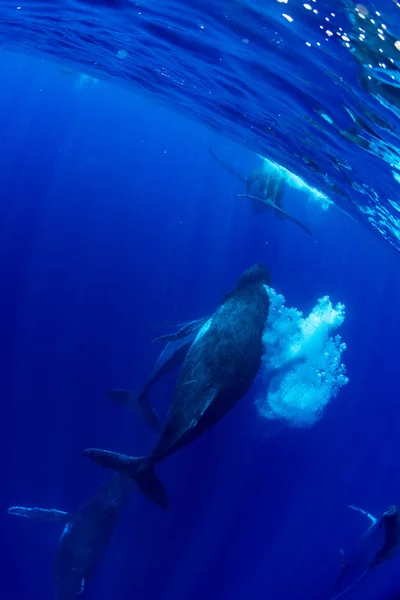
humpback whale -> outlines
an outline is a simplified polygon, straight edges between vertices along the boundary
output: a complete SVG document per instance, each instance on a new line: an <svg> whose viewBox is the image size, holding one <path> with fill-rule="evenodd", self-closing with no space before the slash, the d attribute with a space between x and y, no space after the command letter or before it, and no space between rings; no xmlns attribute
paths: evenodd
<svg viewBox="0 0 400 600"><path fill-rule="evenodd" d="M331 596L331 600L337 600L346 594L351 590L373 569L383 564L394 556L400 550L400 507L395 505L390 506L378 519L363 509L350 505L350 508L364 515L370 520L371 524L365 532L357 549L351 560L344 565L336 582Z"/></svg>
<svg viewBox="0 0 400 600"><path fill-rule="evenodd" d="M283 175L277 172L272 172L264 167L259 167L253 170L247 178L243 176L219 157L211 147L209 151L215 160L229 173L245 185L245 193L239 194L236 197L247 198L252 201L253 211L257 213L263 212L269 208L273 209L274 213L281 219L288 219L295 223L310 235L313 235L310 229L300 221L287 212L282 209L282 201L284 193L284 188L285 180ZM260 196L256 196L253 192L254 186L258 184Z"/></svg>
<svg viewBox="0 0 400 600"><path fill-rule="evenodd" d="M31 508L19 506L13 506L8 509L8 514L50 522L63 524L64 528L58 543L54 561L53 572L55 596L55 600L73 600L86 589L86 583L92 576L111 538L119 519L120 514L130 494L132 487L132 479L122 474L116 473L102 485L94 496L75 513L69 513L55 509Z"/></svg>
<svg viewBox="0 0 400 600"><path fill-rule="evenodd" d="M148 398L148 394L151 388L162 378L182 363L187 352L197 333L201 327L210 317L205 317L192 321L186 324L174 333L165 335L157 338L152 342L168 342L158 358L150 376L146 383L138 393L134 391L125 389L111 389L106 392L106 396L118 404L126 404L139 414L147 425L159 433L161 428L160 421L154 409L151 405Z"/></svg>
<svg viewBox="0 0 400 600"><path fill-rule="evenodd" d="M105 468L115 469L132 477L141 491L151 500L164 509L168 507L168 496L154 470L156 464L194 440L224 417L250 389L259 369L263 352L262 335L269 311L269 298L264 285L270 285L269 272L263 264L256 264L241 275L234 289L227 294L217 310L201 328L186 355L179 373L172 401L168 413L153 451L147 457L134 457L99 449L89 448L83 453Z"/></svg>

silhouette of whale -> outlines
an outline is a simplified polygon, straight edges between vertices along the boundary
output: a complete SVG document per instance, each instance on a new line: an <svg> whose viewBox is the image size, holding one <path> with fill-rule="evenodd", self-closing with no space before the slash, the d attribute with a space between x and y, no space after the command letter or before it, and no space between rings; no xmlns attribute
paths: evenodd
<svg viewBox="0 0 400 600"><path fill-rule="evenodd" d="M99 449L87 449L83 453L102 466L129 474L147 497L166 510L169 497L154 471L154 465L194 440L225 416L249 390L259 370L263 351L262 336L269 310L269 299L265 286L270 284L269 272L263 264L256 264L241 275L235 288L227 294L218 309L202 327L188 350L178 377L171 405L154 449L148 457L134 457Z"/></svg>
<svg viewBox="0 0 400 600"><path fill-rule="evenodd" d="M55 595L55 600L73 600L84 591L87 582L92 576L111 538L119 519L120 514L130 494L132 487L132 479L124 474L116 473L100 487L96 494L75 513L69 513L54 509L32 508L13 506L8 509L9 514L63 524L64 528L59 540L55 556L53 572Z"/></svg>

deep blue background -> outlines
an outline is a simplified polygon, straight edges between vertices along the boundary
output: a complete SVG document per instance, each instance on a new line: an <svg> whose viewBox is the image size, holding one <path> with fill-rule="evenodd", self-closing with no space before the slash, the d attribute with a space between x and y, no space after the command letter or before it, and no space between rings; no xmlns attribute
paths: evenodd
<svg viewBox="0 0 400 600"><path fill-rule="evenodd" d="M353 543L366 525L363 517L346 509L349 502L377 514L400 499L399 396L399 255L377 237L333 208L327 214L305 201L306 195L289 190L284 205L309 225L316 235L314 240L288 221L282 222L269 213L255 217L246 201L235 197L243 188L214 162L207 150L210 145L245 174L258 165L257 157L193 123L127 91L102 82L81 88L75 76L60 72L58 66L2 53L0 111L0 162L1 468L2 503L0 520L2 597L41 600L52 597L51 562L60 531L58 526L8 517L5 511L10 504L35 505L74 511L107 475L80 454L85 447L95 446L141 454L151 449L155 437L132 415L103 398L105 388L141 386L160 349L149 342L161 331L153 327L167 320L177 322L210 313L246 267L259 260L270 266L274 287L293 305L306 312L325 294L346 304L347 318L340 332L348 347L344 357L350 380L313 429L288 430L272 438L254 406L255 390L212 431L156 468L170 496L170 510L165 514L135 491L120 526L86 597L99 600L143 598L164 600L270 598L325 599L340 569L339 548ZM379 598L400 584L397 559L374 574L351 598ZM173 384L173 377L155 389L152 398L161 411L167 407Z"/></svg>

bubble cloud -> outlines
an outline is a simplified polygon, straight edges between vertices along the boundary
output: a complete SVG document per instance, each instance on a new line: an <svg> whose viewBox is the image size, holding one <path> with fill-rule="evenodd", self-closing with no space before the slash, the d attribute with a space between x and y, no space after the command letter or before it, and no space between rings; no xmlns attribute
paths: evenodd
<svg viewBox="0 0 400 600"><path fill-rule="evenodd" d="M262 394L257 398L257 407L260 415L267 419L279 419L294 427L305 427L314 425L321 417L324 409L330 400L337 395L340 388L348 383L341 357L346 345L341 342L341 336L332 334L345 320L345 306L339 302L334 308L328 296L320 298L307 318L299 310L285 306L285 298L270 287L265 286L270 300L270 310L263 336L264 353L262 363L264 381Z"/></svg>

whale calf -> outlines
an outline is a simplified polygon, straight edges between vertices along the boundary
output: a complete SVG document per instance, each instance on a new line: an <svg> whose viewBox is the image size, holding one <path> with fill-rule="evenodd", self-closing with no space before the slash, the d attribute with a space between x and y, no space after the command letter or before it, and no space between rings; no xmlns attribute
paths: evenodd
<svg viewBox="0 0 400 600"><path fill-rule="evenodd" d="M179 373L172 401L157 442L152 452L147 457L134 457L99 449L85 449L84 454L105 468L111 468L131 476L144 494L165 510L168 505L168 496L154 470L154 466L171 454L191 442L216 423L229 412L251 387L259 369L263 352L262 336L269 310L269 298L264 285L270 285L269 273L264 264L256 264L241 275L234 289L227 294L217 310L201 328L186 355Z"/></svg>

